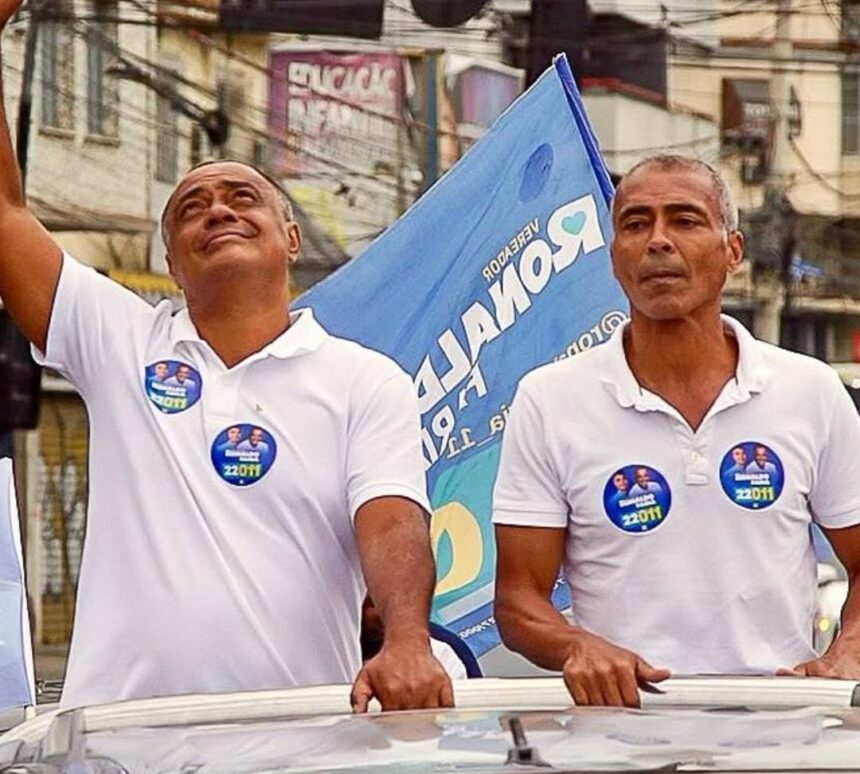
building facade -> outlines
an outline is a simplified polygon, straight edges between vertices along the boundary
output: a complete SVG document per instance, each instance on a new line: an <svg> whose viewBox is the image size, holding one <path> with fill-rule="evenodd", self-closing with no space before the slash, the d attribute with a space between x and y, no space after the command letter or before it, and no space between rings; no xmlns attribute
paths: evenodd
<svg viewBox="0 0 860 774"><path fill-rule="evenodd" d="M136 291L161 296L176 292L172 283L152 274L149 255L155 224L150 201L153 159L153 101L144 88L114 76L111 66L124 57L137 60L151 56L155 42L155 28L145 24L144 12L136 4L119 0L93 0L83 3L60 0L45 6L35 20L24 9L4 33L4 74L9 122L15 127L24 80L31 82L33 104L26 169L27 194L32 208L63 248L82 262L114 277ZM87 422L85 408L71 386L56 374L46 372L42 380L41 409L37 430L17 433L15 455L22 506L27 575L35 644L65 643L69 637L83 536L87 486ZM28 74L24 63L28 29L35 23L38 29L35 68Z"/></svg>

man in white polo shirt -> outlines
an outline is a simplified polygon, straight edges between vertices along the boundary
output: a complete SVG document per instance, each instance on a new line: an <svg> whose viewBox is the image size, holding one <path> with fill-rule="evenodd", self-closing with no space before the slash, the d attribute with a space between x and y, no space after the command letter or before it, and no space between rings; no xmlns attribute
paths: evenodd
<svg viewBox="0 0 860 774"><path fill-rule="evenodd" d="M541 666L562 672L575 701L582 704L639 705L638 689L677 673L775 673L860 678L860 421L836 374L824 363L756 341L738 322L720 315L721 287L743 258L743 239L727 187L715 171L701 162L671 155L643 161L621 181L613 203L612 269L631 303L631 319L605 346L534 370L521 380L506 428L494 499L498 560L495 614L505 643ZM809 530L813 521L822 527L852 579L839 637L821 659L811 649L817 571ZM574 626L550 605L549 594L562 563L571 591ZM619 498L619 480L638 482ZM760 463L754 469L739 462L753 459Z"/></svg>
<svg viewBox="0 0 860 774"><path fill-rule="evenodd" d="M63 253L25 206L0 95L0 296L42 361L66 375L83 394L90 416L90 491L87 530L63 704L75 705L176 693L236 691L355 681L352 704L361 712L374 694L386 709L447 706L452 702L450 682L428 646L428 609L434 581L416 400L411 380L393 361L356 344L329 336L309 311L289 314L288 265L297 259L302 241L285 195L274 182L247 165L228 161L199 167L182 179L166 207L163 226L171 271L186 295L187 309L173 316L167 303L155 308ZM387 626L381 653L361 667L358 633L361 604L369 589ZM21 1L0 0L0 29ZM181 378L159 383L165 365ZM248 450L236 440L252 437ZM101 378L110 364L111 381Z"/></svg>

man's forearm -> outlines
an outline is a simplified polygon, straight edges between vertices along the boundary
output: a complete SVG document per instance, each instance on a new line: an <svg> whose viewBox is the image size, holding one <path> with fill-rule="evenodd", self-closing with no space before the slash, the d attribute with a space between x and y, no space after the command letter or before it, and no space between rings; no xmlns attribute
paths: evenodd
<svg viewBox="0 0 860 774"><path fill-rule="evenodd" d="M834 641L829 650L851 651L860 656L860 578L856 575L849 579L849 593L843 606L840 618L840 631L838 636Z"/></svg>
<svg viewBox="0 0 860 774"><path fill-rule="evenodd" d="M571 625L552 605L547 599L535 595L520 598L513 604L507 604L497 595L495 616L505 645L544 669L559 671L563 668L571 647L585 633L580 629Z"/></svg>
<svg viewBox="0 0 860 774"><path fill-rule="evenodd" d="M376 505L375 511L362 516L357 528L361 560L368 591L385 625L385 641L402 640L427 640L430 603L435 583L435 569L427 527L418 506L408 506L406 511L398 507L390 507L390 513L379 512L387 506Z"/></svg>

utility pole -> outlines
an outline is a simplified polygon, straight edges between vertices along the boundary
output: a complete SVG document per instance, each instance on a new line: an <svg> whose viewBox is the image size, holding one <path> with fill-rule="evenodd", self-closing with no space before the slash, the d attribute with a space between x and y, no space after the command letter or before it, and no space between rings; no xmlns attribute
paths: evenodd
<svg viewBox="0 0 860 774"><path fill-rule="evenodd" d="M771 149L771 163L767 183L784 194L785 191L788 166L789 136L790 85L786 64L793 59L793 45L790 35L789 25L791 4L792 0L777 0L775 34L772 45L772 74L770 84L770 100L773 117L773 133Z"/></svg>
<svg viewBox="0 0 860 774"><path fill-rule="evenodd" d="M777 0L775 34L771 48L772 68L769 95L772 117L772 127L769 170L765 183L761 219L775 230L776 254L768 261L770 271L757 271L755 277L758 306L756 311L754 329L757 337L778 345L782 338L782 320L790 300L790 268L793 249L793 211L787 195L789 143L790 85L786 64L793 59L793 47L789 27L791 0Z"/></svg>
<svg viewBox="0 0 860 774"><path fill-rule="evenodd" d="M424 62L425 88L425 123L427 127L425 138L424 191L428 189L435 183L439 176L438 111L438 84L440 55L439 51L434 49L425 51Z"/></svg>

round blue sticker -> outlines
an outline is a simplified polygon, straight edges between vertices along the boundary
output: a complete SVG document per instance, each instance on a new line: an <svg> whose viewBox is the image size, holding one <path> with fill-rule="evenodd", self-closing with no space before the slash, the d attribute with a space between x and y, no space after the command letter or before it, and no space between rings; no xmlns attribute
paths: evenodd
<svg viewBox="0 0 860 774"><path fill-rule="evenodd" d="M236 424L226 428L216 436L211 449L211 459L218 475L227 483L237 486L248 486L260 480L270 469L277 455L277 445L271 434L259 426L248 424Z"/></svg>
<svg viewBox="0 0 860 774"><path fill-rule="evenodd" d="M785 479L783 465L777 454L768 446L759 442L748 441L737 444L727 451L720 464L720 480L724 491L735 504L748 509L757 510L767 508L778 499L782 491Z"/></svg>
<svg viewBox="0 0 860 774"><path fill-rule="evenodd" d="M202 389L202 382L199 372L188 364L172 360L162 360L151 364L145 368L144 388L148 398L162 413L173 414L187 410L199 400Z"/></svg>
<svg viewBox="0 0 860 774"><path fill-rule="evenodd" d="M605 486L603 495L605 511L613 524L625 532L637 534L654 530L663 523L668 515L671 505L671 492L668 483L662 474L647 465L629 465L615 471L609 478Z"/></svg>

